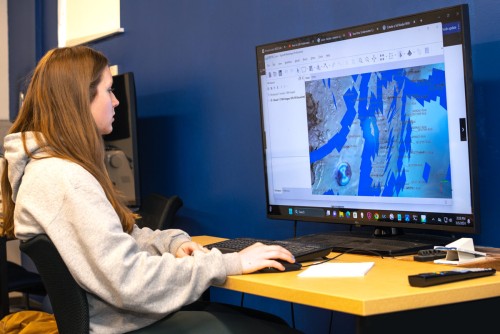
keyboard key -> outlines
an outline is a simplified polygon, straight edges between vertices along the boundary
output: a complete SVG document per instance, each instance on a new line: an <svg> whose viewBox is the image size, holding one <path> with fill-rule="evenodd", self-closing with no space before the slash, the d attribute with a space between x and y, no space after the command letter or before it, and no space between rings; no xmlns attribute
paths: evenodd
<svg viewBox="0 0 500 334"><path fill-rule="evenodd" d="M326 257L331 251L331 247L311 243L298 242L291 240L275 240L251 238L235 238L233 239L229 239L219 242L207 245L206 246L208 249L217 248L223 253L237 252L258 242L268 245L278 245L283 247L290 251L294 255L296 262L304 262Z"/></svg>

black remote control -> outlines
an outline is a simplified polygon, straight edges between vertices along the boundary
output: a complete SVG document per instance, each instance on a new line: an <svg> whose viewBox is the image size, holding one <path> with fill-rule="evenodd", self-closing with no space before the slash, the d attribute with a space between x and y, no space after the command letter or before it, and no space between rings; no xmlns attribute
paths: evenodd
<svg viewBox="0 0 500 334"><path fill-rule="evenodd" d="M409 275L408 278L410 285L416 287L424 287L447 283L452 282L469 279L492 275L495 275L496 270L492 268L466 268L462 269L459 269L447 271L434 272L422 273L415 275Z"/></svg>
<svg viewBox="0 0 500 334"><path fill-rule="evenodd" d="M417 255L414 256L414 260L420 262L433 261L437 259L445 258L447 253L446 252L446 251L435 249L427 249L423 250L419 250L417 254Z"/></svg>

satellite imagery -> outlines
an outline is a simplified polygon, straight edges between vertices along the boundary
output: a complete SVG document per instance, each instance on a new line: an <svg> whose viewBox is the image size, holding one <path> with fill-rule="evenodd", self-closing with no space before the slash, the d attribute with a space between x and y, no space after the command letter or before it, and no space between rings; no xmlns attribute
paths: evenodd
<svg viewBox="0 0 500 334"><path fill-rule="evenodd" d="M305 83L306 96L312 191L313 195L434 198L452 198L451 184L448 118L445 84L445 71L443 63L432 64L309 81Z"/></svg>

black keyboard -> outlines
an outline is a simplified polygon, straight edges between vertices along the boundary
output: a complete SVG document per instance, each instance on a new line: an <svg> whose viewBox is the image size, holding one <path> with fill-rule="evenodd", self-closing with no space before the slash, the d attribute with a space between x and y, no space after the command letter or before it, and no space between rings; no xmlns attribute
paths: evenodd
<svg viewBox="0 0 500 334"><path fill-rule="evenodd" d="M299 242L292 240L275 240L251 238L236 238L232 239L229 239L204 246L210 249L215 248L219 249L222 253L238 252L247 247L252 245L257 242L260 242L267 245L279 245L285 248L294 255L296 262L305 262L326 257L331 251L331 247L324 245L315 244L311 243Z"/></svg>

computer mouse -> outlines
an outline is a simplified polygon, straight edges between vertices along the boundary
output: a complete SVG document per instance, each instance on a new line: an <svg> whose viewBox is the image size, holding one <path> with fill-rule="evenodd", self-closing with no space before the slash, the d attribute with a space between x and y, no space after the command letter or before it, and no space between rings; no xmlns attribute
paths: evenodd
<svg viewBox="0 0 500 334"><path fill-rule="evenodd" d="M290 263L286 261L276 260L279 262L285 267L285 271L281 271L275 268L271 267L261 269L259 272L266 273L276 273L292 271L300 270L302 266L302 264L297 262L293 263Z"/></svg>

